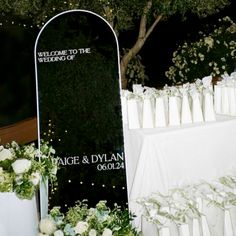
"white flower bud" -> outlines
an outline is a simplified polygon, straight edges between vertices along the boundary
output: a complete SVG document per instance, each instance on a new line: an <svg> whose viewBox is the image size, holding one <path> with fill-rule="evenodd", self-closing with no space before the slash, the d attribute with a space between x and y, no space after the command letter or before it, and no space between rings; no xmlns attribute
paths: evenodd
<svg viewBox="0 0 236 236"><path fill-rule="evenodd" d="M39 224L39 226L40 232L45 234L49 235L53 234L56 230L56 225L54 221L48 218L44 218L46 219L42 219Z"/></svg>
<svg viewBox="0 0 236 236"><path fill-rule="evenodd" d="M87 236L97 236L97 233L95 229L91 229L89 232L89 235Z"/></svg>
<svg viewBox="0 0 236 236"><path fill-rule="evenodd" d="M58 230L54 232L54 236L64 236L64 234L62 230Z"/></svg>
<svg viewBox="0 0 236 236"><path fill-rule="evenodd" d="M105 228L103 232L102 236L112 236L113 235L111 230L107 228Z"/></svg>

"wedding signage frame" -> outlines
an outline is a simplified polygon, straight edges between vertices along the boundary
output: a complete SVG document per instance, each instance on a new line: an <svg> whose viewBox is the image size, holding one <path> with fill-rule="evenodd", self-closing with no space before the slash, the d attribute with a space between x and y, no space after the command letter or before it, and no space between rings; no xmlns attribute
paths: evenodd
<svg viewBox="0 0 236 236"><path fill-rule="evenodd" d="M35 44L34 51L36 88L38 139L38 145L40 149L40 141L42 138L51 141L60 159L59 163L62 167L62 174L59 173L59 183L57 188L49 188L48 184L42 183L40 189L40 207L41 217L45 217L48 212L48 205L52 206L49 199L54 198L50 195L49 190L54 193L57 189L61 187L60 194L66 194L73 197L73 201L77 200L82 201L85 194L80 192L89 190L86 199L97 197L97 201L104 200L104 196L108 196L109 199L120 205L127 207L128 201L127 190L127 182L126 175L123 133L123 128L121 104L121 86L120 67L119 48L117 36L111 26L104 18L93 12L85 10L70 10L61 13L53 17L43 26L38 35ZM62 124L65 135L54 141L55 133L59 132L55 126L53 119L45 120L45 111L42 111L42 103L42 98L51 89L43 91L40 84L43 79L40 79L43 73L47 74L50 69L45 68L59 63L75 63L77 55L87 57L86 60L92 60L88 58L94 49L88 46L75 47L55 48L51 50L41 50L45 46L40 47L44 42L40 41L52 24L59 28L56 24L59 19L64 17L65 21L76 20L77 16L84 21L86 26L90 24L86 20L87 15L93 18L92 23L96 17L96 24L105 25L112 35L114 42L116 46L114 51L107 49L105 44L98 48L101 56L92 55L95 59L99 69L104 72L98 72L98 76L104 74L105 82L99 80L94 79L94 84L99 83L103 85L105 89L115 88L114 94L108 91L111 95L106 96L107 91L103 90L104 98L96 98L96 91L93 91L93 101L100 100L102 105L98 105L96 116L101 119L100 109L106 110L110 117L106 118L104 115L104 122L109 120L111 122L117 122L116 125L111 125L107 122L103 128L106 133L105 137L99 139L98 132L103 132L99 126L104 123L99 122L95 129L96 134L89 140L85 134L85 140L88 144L83 144L83 132L72 129L73 132L65 127L66 119L59 121L55 119L58 124ZM65 136L69 136L68 140L72 141L71 137L75 134L75 142L74 146L83 147L89 144L89 147L77 152L66 149L67 142ZM74 84L75 88L79 90L78 93L82 91L79 87L84 82L85 86L84 89L88 87L84 78L90 68L94 68L90 63L90 65L81 79L83 82L77 81L80 85ZM110 73L115 75L115 78L111 78L116 82L105 80L111 75L107 75L113 66L117 71ZM91 46L97 40L103 37L96 28L97 36L90 42ZM101 69L104 65L104 61L109 57L114 58L115 63L106 61L107 65L105 69ZM85 26L84 28L85 35L94 36ZM83 100L83 92L74 100ZM86 177L92 181L83 187ZM75 31L78 39L77 31L73 28L68 30L68 34ZM79 176L78 180L73 179L72 172ZM81 119L84 123L92 117L87 117L86 119ZM45 130L45 122L48 122L48 130ZM61 111L65 112L72 107L68 107ZM61 106L68 106L62 100ZM63 85L62 83L62 88L66 88L69 84ZM52 96L56 96L55 91L52 91ZM62 36L58 35L59 39L64 40ZM101 151L97 150L99 145L101 146ZM77 114L76 108L72 108L75 113ZM79 63L83 66L83 62L81 59ZM75 70L76 66L70 66ZM89 148L94 149L95 149L88 152ZM93 194L91 188L95 189ZM71 189L72 182L75 182ZM67 26L67 22L65 22L64 26ZM82 32L81 37L85 37ZM61 141L61 146L57 145ZM77 173L82 173L82 177ZM101 59L102 63L97 62ZM48 80L52 79L49 75ZM57 73L60 67L57 67ZM114 95L114 101L111 99ZM78 199L75 198L78 193ZM48 86L52 85L52 81ZM71 25L75 24L72 21ZM109 67L109 62L112 65ZM73 76L70 77L73 81ZM90 98L91 93L88 93ZM79 141L76 140L82 137ZM65 34L65 27L63 31ZM108 107L106 103L110 104ZM65 40L71 40L67 38ZM54 78L55 82L57 78ZM97 88L95 85L93 88ZM83 107L81 109L87 109ZM91 126L91 123L87 123ZM66 178L68 174L68 180ZM69 192L73 190L74 192Z"/></svg>

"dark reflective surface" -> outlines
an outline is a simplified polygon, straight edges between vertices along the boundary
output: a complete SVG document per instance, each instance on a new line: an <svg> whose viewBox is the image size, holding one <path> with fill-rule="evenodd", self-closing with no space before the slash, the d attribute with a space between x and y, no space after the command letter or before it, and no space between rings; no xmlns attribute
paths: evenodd
<svg viewBox="0 0 236 236"><path fill-rule="evenodd" d="M36 45L36 55L38 78L39 104L40 130L41 138L51 141L57 153L61 158L60 162L61 168L58 174L59 186L50 193L50 206L58 205L65 207L73 205L76 200L88 199L91 206L101 200L108 200L110 205L116 202L121 205L125 205L127 200L122 123L119 84L117 47L115 37L110 27L99 16L83 11L73 11L62 14L50 21L43 30Z"/></svg>

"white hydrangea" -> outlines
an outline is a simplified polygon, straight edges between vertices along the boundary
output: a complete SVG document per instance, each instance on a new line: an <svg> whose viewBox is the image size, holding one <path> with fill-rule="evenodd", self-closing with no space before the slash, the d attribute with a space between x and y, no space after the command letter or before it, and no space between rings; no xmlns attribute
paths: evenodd
<svg viewBox="0 0 236 236"><path fill-rule="evenodd" d="M89 226L87 222L82 221L78 221L80 222L77 222L76 226L74 228L75 233L77 234L81 234L85 233L88 229Z"/></svg>
<svg viewBox="0 0 236 236"><path fill-rule="evenodd" d="M42 219L39 224L39 228L41 233L48 235L49 235L53 234L56 230L56 225L54 221L48 218L44 218L46 219Z"/></svg>

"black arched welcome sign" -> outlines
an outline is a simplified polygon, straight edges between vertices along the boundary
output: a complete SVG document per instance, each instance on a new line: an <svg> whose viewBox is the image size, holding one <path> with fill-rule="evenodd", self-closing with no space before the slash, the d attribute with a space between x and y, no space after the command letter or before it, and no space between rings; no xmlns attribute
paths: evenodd
<svg viewBox="0 0 236 236"><path fill-rule="evenodd" d="M109 204L117 203L124 206L127 202L127 198L123 136L120 95L119 53L117 39L112 29L106 21L96 14L81 10L72 10L60 14L51 19L41 30L35 43L35 59L37 94L39 138L50 141L60 157L60 169L58 173L58 186L49 190L49 206L60 206L65 209L73 204L78 200L88 199L88 204L93 205L100 200L107 200Z"/></svg>

